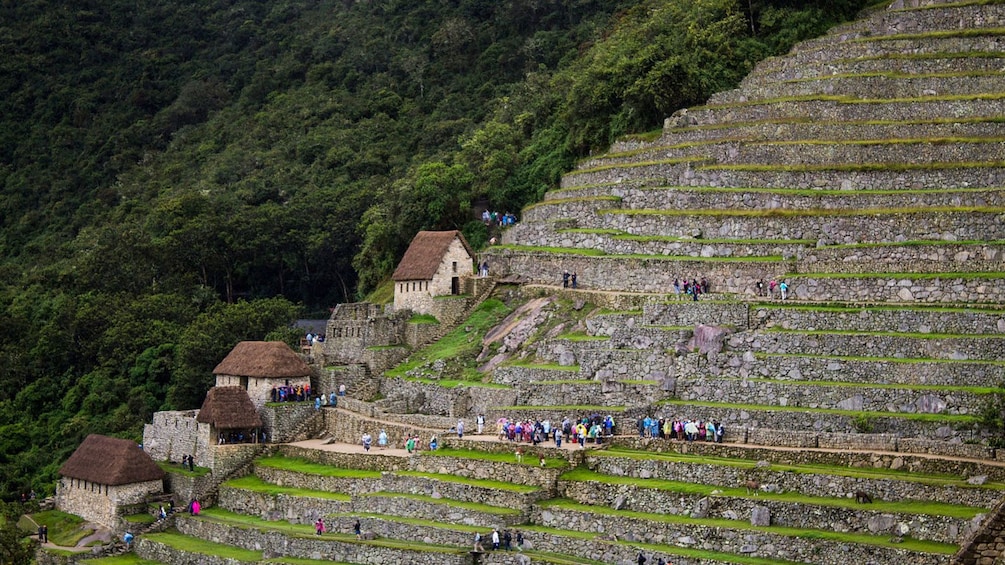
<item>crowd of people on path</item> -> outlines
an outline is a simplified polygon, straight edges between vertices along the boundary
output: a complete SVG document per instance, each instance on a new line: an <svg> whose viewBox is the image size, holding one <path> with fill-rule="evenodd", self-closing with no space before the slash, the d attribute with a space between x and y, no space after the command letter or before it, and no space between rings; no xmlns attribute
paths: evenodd
<svg viewBox="0 0 1005 565"><path fill-rule="evenodd" d="M724 425L717 421L705 421L676 418L659 418L647 416L637 420L636 425L640 438L670 439L684 441L697 441L722 443L725 431Z"/></svg>
<svg viewBox="0 0 1005 565"><path fill-rule="evenodd" d="M677 300L685 300L689 298L694 301L698 301L700 295L709 293L710 284L707 278L703 276L700 279L694 278L689 282L686 278L682 279L675 278L673 282L673 291Z"/></svg>
<svg viewBox="0 0 1005 565"><path fill-rule="evenodd" d="M309 383L304 385L294 385L274 386L271 391L270 398L271 402L303 402L311 399L311 388Z"/></svg>
<svg viewBox="0 0 1005 565"><path fill-rule="evenodd" d="M494 551L500 550L509 551L514 550L514 541L516 551L523 551L525 540L523 534L520 530L511 531L505 528L501 533L496 527L489 536L490 549ZM479 532L474 533L474 543L473 552L477 553L481 553L486 551L482 534Z"/></svg>
<svg viewBox="0 0 1005 565"><path fill-rule="evenodd" d="M560 448L563 441L577 443L584 449L587 443L601 445L605 438L614 435L615 423L613 416L596 414L576 420L566 417L559 423L553 423L549 420L524 420L501 418L497 421L497 434L502 441L529 443L535 446L545 442L554 442L555 447Z"/></svg>
<svg viewBox="0 0 1005 565"><path fill-rule="evenodd" d="M782 300L787 300L789 287L787 283L784 279L780 281L773 279L766 284L763 279L759 279L755 284L755 288L757 296L769 297L773 299L778 298Z"/></svg>

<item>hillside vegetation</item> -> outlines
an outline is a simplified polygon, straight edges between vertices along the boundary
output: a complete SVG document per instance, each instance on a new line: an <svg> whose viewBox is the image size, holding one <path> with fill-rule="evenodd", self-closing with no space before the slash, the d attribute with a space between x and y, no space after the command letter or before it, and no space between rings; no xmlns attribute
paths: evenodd
<svg viewBox="0 0 1005 565"><path fill-rule="evenodd" d="M736 84L753 63L854 14L862 1L457 0L452 2L243 0L55 3L38 0L0 5L0 250L0 299L3 305L0 351L0 492L5 498L28 489L50 493L58 465L88 432L138 437L141 425L157 409L197 407L211 381L211 368L241 339L293 339L288 322L301 315L326 316L328 307L371 289L388 275L410 238L419 229L462 229L476 247L488 237L472 210L478 207L515 211L540 197L573 162L622 134L653 130L673 111Z"/></svg>

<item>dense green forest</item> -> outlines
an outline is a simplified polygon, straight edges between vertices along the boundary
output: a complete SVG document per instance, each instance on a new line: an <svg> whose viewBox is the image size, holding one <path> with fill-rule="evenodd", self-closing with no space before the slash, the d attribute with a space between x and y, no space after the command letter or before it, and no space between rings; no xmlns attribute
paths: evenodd
<svg viewBox="0 0 1005 565"><path fill-rule="evenodd" d="M198 407L212 379L211 368L241 339L293 339L293 318L327 316L329 306L364 295L387 277L413 234L420 229L463 229L475 247L488 238L476 210L514 211L539 198L577 159L625 134L653 131L674 111L736 84L754 63L855 14L863 0L207 0L203 2L110 0L0 2L0 301L0 495L8 499L29 489L49 494L59 465L88 432L137 438L154 410Z"/></svg>

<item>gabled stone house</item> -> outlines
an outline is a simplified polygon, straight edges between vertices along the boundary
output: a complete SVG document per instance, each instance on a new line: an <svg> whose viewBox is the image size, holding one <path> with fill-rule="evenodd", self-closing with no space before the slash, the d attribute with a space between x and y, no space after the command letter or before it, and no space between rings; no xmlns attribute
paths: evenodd
<svg viewBox="0 0 1005 565"><path fill-rule="evenodd" d="M407 309L417 313L436 315L438 310L434 302L435 297L464 294L466 286L466 281L472 277L475 254L459 230L446 231L420 231L412 241L392 277L394 284L394 308L399 311Z"/></svg>
<svg viewBox="0 0 1005 565"><path fill-rule="evenodd" d="M245 341L237 344L232 350L214 369L217 387L237 386L247 391L248 396L255 407L260 408L271 400L273 388L285 386L294 387L310 385L310 367L284 342Z"/></svg>
<svg viewBox="0 0 1005 565"><path fill-rule="evenodd" d="M142 504L149 496L163 493L164 472L144 450L133 441L91 434L81 444L59 470L61 477L57 486L56 505L60 510L112 528L116 527L120 508L127 505Z"/></svg>

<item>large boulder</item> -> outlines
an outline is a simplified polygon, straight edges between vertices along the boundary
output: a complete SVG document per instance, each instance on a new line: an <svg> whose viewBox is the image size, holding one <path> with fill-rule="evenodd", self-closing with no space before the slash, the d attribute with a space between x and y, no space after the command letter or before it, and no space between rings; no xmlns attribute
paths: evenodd
<svg viewBox="0 0 1005 565"><path fill-rule="evenodd" d="M695 327L692 338L688 343L688 349L692 351L697 351L702 354L713 353L717 354L722 351L724 341L726 336L733 332L728 328L719 326L703 325L699 325Z"/></svg>

